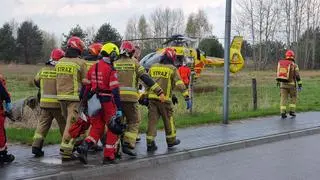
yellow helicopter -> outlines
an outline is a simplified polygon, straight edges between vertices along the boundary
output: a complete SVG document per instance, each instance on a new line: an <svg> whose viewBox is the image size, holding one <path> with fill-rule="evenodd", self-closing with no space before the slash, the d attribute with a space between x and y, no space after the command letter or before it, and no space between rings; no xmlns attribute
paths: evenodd
<svg viewBox="0 0 320 180"><path fill-rule="evenodd" d="M224 67L224 59L215 57L207 57L205 53L199 49L190 47L189 44L190 42L194 42L197 40L181 35L174 35L162 44L175 49L177 56L177 61L175 62L177 66L180 65L185 64L193 68L196 74L196 77L199 77L203 69L207 66ZM230 72L235 73L240 71L244 66L244 60L241 54L241 48L243 41L243 37L239 36L235 36L231 44L230 51ZM140 64L146 68L146 70L150 68L152 64L160 62L160 57L162 53L164 48L158 48L156 51L146 55L145 57L141 59Z"/></svg>

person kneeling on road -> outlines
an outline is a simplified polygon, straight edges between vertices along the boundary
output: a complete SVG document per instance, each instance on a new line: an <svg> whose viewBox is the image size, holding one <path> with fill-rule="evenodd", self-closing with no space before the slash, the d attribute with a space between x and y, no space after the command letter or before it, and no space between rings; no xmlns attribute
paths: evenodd
<svg viewBox="0 0 320 180"><path fill-rule="evenodd" d="M169 149L174 146L180 144L180 140L176 138L176 133L175 124L173 118L173 107L171 99L173 89L176 88L180 90L185 98L187 105L187 109L191 108L191 102L189 98L188 91L180 77L179 73L174 65L174 62L176 58L176 52L171 48L166 48L162 56L161 57L160 64L155 64L150 68L149 73L152 78L158 83L165 93L165 102L163 103L159 101L159 96L149 89L148 94L149 103L148 108L149 109L148 116L147 143L147 151L154 151L158 149L155 143L155 139L157 131L156 127L158 119L162 117L164 124L166 136L166 141Z"/></svg>

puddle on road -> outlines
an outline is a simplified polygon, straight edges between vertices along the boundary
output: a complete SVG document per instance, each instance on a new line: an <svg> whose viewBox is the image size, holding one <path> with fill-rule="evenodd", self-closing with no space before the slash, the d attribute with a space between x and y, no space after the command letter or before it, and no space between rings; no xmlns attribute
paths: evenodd
<svg viewBox="0 0 320 180"><path fill-rule="evenodd" d="M40 161L40 162L48 164L62 164L62 160L60 158L56 158L44 157L46 158L42 158Z"/></svg>

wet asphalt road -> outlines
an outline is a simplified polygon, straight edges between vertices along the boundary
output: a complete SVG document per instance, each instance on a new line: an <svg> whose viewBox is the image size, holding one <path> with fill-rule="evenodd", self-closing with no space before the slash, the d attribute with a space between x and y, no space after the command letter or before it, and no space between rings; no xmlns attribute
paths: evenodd
<svg viewBox="0 0 320 180"><path fill-rule="evenodd" d="M108 177L101 178L101 180L109 179L118 180L192 180L208 180L214 180L320 180L320 135L313 135L300 138L283 141L239 150L231 151L210 156L192 159L169 164L165 164L152 168L141 169L113 174Z"/></svg>
<svg viewBox="0 0 320 180"><path fill-rule="evenodd" d="M159 148L153 155L146 152L145 135L142 133L142 141L136 145L138 153L137 161L142 158L175 153L183 152L200 148L254 138L267 136L311 128L320 127L320 112L309 112L307 113L299 113L297 117L298 118L282 120L277 116L273 116L264 118L255 118L248 120L244 120L233 122L228 125L222 125L218 124L214 125L206 125L182 129L178 129L178 136L183 142L173 150L168 151L165 141L165 135L163 131L158 131L158 135L156 140ZM21 179L45 176L48 175L55 175L61 173L69 173L72 171L80 171L92 168L101 168L102 153L90 154L89 157L89 165L83 165L78 161L62 163L59 154L59 145L47 146L44 148L45 152L45 156L41 158L34 158L31 152L31 147L9 143L9 152L14 154L16 156L16 160L9 165L0 168L0 180L5 179ZM119 163L127 163L129 158L125 156ZM172 179L176 179L174 178L158 176L153 178ZM172 175L177 171L173 171L168 173ZM126 168L120 171L128 171ZM116 171L107 173L110 174ZM222 168L219 172L223 170Z"/></svg>

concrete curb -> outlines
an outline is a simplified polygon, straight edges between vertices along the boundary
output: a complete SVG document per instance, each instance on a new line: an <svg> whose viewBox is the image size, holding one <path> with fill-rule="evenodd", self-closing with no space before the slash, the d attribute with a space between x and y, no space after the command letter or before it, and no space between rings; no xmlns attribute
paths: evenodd
<svg viewBox="0 0 320 180"><path fill-rule="evenodd" d="M157 155L152 157L130 160L114 165L106 165L99 167L90 168L67 172L63 172L45 176L30 178L31 179L40 179L63 180L69 180L73 179L82 180L91 179L99 177L104 177L110 174L141 168L152 167L156 167L162 164L184 160L187 160L192 158L215 154L217 153L245 148L259 145L279 141L284 140L316 134L320 134L320 126L316 126L318 127L309 128L293 131L286 132L275 134L254 138L242 140L226 143L203 147L201 148L186 150L178 152L161 155Z"/></svg>

